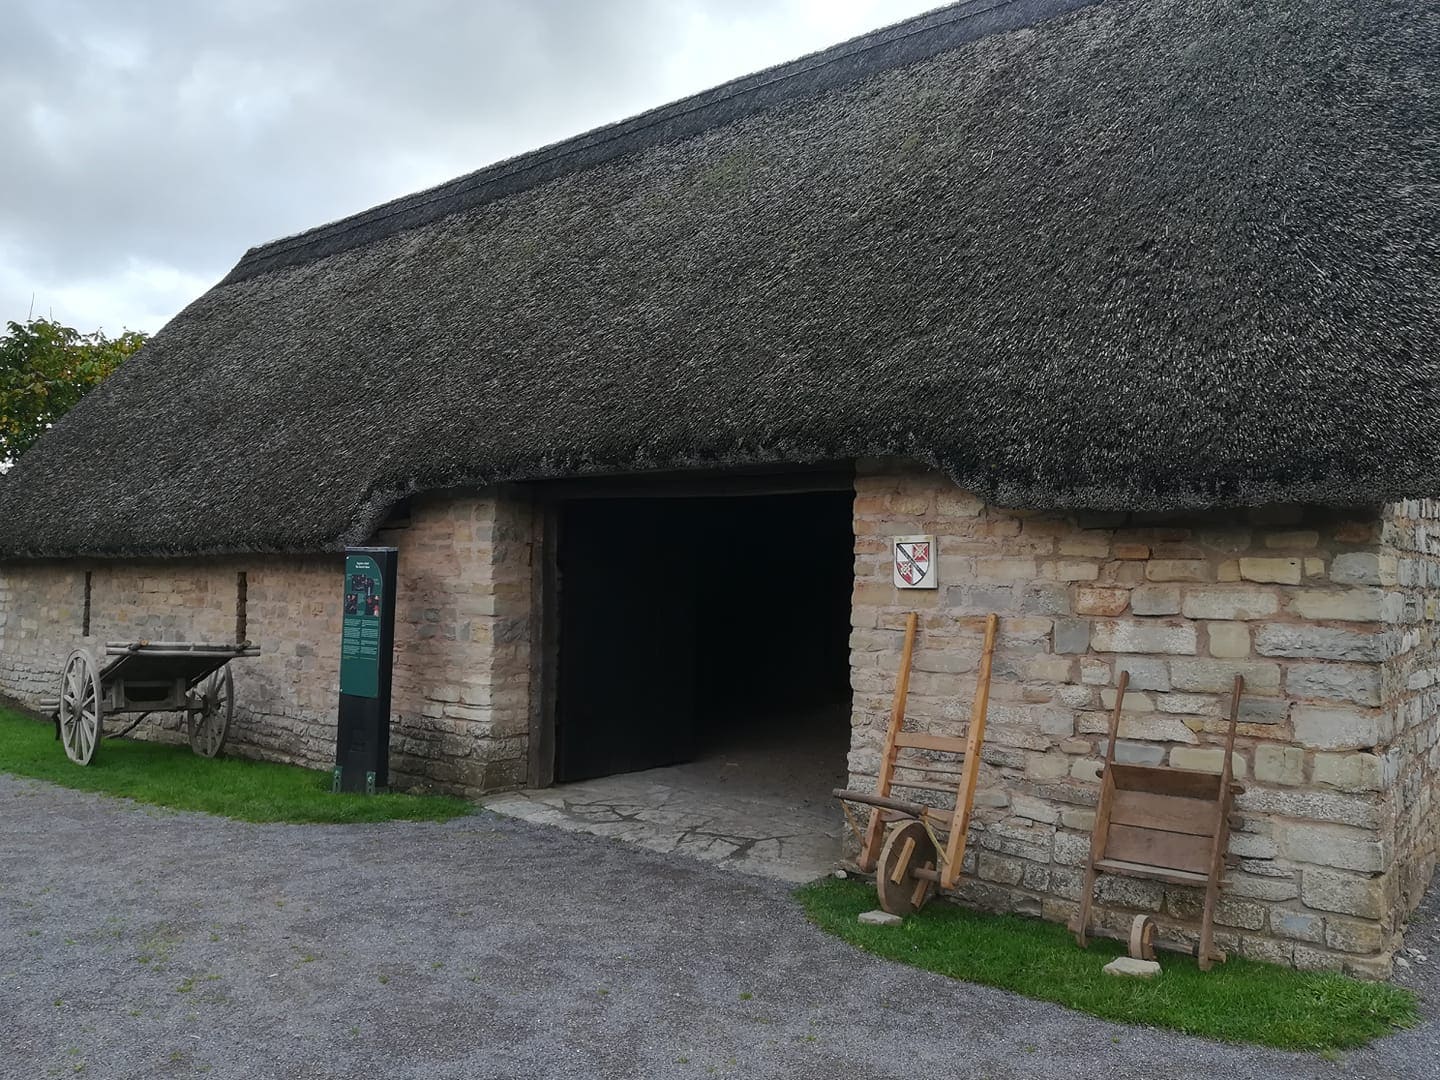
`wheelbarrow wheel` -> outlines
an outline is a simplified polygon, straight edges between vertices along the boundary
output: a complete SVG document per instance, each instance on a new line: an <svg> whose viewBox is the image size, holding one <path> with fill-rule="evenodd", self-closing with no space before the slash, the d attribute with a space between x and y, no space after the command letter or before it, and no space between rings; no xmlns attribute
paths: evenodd
<svg viewBox="0 0 1440 1080"><path fill-rule="evenodd" d="M76 649L68 657L63 670L58 710L61 740L68 758L80 765L88 765L92 760L101 738L103 719L103 708L98 671L91 655L85 649Z"/></svg>
<svg viewBox="0 0 1440 1080"><path fill-rule="evenodd" d="M933 892L934 882L914 877L913 872L916 868L934 869L938 862L936 847L929 833L919 820L907 820L891 827L880 855L876 873L877 894L881 908L890 914L907 916L922 908Z"/></svg>
<svg viewBox="0 0 1440 1080"><path fill-rule="evenodd" d="M211 759L220 753L225 743L233 715L233 677L227 665L204 680L195 707L187 713L189 742L194 753Z"/></svg>

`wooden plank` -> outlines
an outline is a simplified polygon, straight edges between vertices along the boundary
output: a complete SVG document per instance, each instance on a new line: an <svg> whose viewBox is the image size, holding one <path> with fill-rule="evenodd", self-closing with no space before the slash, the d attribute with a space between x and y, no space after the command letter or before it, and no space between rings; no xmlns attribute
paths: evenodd
<svg viewBox="0 0 1440 1080"><path fill-rule="evenodd" d="M903 760L897 759L894 768L942 776L960 777L965 775L963 768L957 767L950 763L938 763L930 760L920 759Z"/></svg>
<svg viewBox="0 0 1440 1080"><path fill-rule="evenodd" d="M904 788L914 790L925 790L952 795L956 794L956 785L919 780L907 780L903 778L897 777L892 779L891 786L892 790L896 788Z"/></svg>
<svg viewBox="0 0 1440 1080"><path fill-rule="evenodd" d="M859 803L880 809L893 810L914 817L918 817L930 809L922 804L846 789L834 789L833 794L837 799Z"/></svg>
<svg viewBox="0 0 1440 1080"><path fill-rule="evenodd" d="M1115 763L1109 767L1118 790L1144 791L1158 794L1207 799L1213 802L1218 798L1221 778L1219 774L1159 766L1128 765Z"/></svg>
<svg viewBox="0 0 1440 1080"><path fill-rule="evenodd" d="M1208 799L1201 799L1131 790L1116 790L1110 816L1111 824L1136 826L1207 837L1213 836L1215 801Z"/></svg>
<svg viewBox="0 0 1440 1080"><path fill-rule="evenodd" d="M877 773L876 795L887 798L891 791L891 784L897 752L895 741L903 726L914 650L918 627L918 613L911 612L907 614L902 652L880 766ZM861 869L868 873L874 870L884 841L882 823L878 814L872 814L858 861Z"/></svg>
<svg viewBox="0 0 1440 1080"><path fill-rule="evenodd" d="M942 887L947 890L953 888L960 875L980 763L980 752L987 720L991 676L999 622L998 616L992 613L988 616L976 689L966 741L963 775L956 795L955 810L942 859Z"/></svg>
<svg viewBox="0 0 1440 1080"><path fill-rule="evenodd" d="M965 753L967 746L967 739L916 732L899 732L895 739L895 746L959 754Z"/></svg>
<svg viewBox="0 0 1440 1080"><path fill-rule="evenodd" d="M1209 836L1184 834L1117 824L1112 821L1105 844L1104 859L1176 869L1205 875L1210 866L1213 843L1213 838Z"/></svg>
<svg viewBox="0 0 1440 1080"><path fill-rule="evenodd" d="M1117 859L1104 859L1096 862L1096 869L1110 873L1156 880L1171 884L1194 885L1205 885L1208 879L1206 874L1179 870L1155 865L1135 863Z"/></svg>

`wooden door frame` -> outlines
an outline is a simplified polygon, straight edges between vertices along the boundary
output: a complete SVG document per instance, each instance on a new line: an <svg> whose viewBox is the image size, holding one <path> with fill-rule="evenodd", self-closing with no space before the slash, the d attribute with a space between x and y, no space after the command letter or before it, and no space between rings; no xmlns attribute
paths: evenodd
<svg viewBox="0 0 1440 1080"><path fill-rule="evenodd" d="M558 560L561 512L567 502L592 499L734 497L854 491L854 462L845 461L808 465L761 467L715 471L668 472L535 482L529 485L532 500L531 685L529 718L528 787L541 788L554 785L557 719L560 616Z"/></svg>

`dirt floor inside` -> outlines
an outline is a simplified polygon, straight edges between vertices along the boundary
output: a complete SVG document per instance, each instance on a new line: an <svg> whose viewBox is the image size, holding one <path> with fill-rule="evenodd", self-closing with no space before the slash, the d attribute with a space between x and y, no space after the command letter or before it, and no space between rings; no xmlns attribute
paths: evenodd
<svg viewBox="0 0 1440 1080"><path fill-rule="evenodd" d="M746 872L798 884L827 874L841 858L845 819L831 791L846 784L845 763L850 730L848 704L837 704L805 712L759 718L712 737L696 759L688 763L497 796L486 801L487 809L523 820L630 842L652 851L684 854Z"/></svg>

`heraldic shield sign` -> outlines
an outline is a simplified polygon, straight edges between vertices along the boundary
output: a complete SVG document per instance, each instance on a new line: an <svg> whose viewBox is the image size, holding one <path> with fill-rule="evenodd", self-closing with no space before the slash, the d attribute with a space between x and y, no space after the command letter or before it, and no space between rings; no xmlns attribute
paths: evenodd
<svg viewBox="0 0 1440 1080"><path fill-rule="evenodd" d="M897 537L893 539L893 583L896 588L907 589L930 589L938 587L938 575L935 568L936 554L934 537L930 535Z"/></svg>

